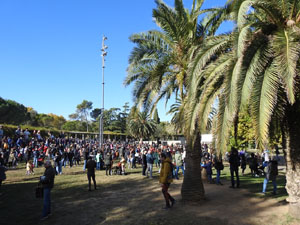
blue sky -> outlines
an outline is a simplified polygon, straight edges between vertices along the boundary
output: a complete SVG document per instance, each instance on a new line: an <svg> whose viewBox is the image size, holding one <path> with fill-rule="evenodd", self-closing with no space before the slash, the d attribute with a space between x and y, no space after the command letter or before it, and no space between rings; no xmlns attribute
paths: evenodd
<svg viewBox="0 0 300 225"><path fill-rule="evenodd" d="M157 28L152 19L152 9L156 6L154 0L120 0L116 1L106 0L0 0L0 97L7 99L11 99L28 106L32 107L40 113L52 113L63 116L68 119L68 115L75 112L76 106L85 99L93 102L93 106L100 108L102 104L102 93L101 46L102 38L104 34L109 38L106 42L108 54L106 58L105 79L105 108L122 107L126 101L132 106L131 87L124 88L123 84L128 64L128 57L134 45L128 41L131 34ZM207 0L204 7L222 6L226 0ZM170 116L165 115L165 106L162 102L158 107L159 114L162 120L169 120ZM231 29L232 24L225 24L219 32L225 32ZM185 8L191 8L192 0L184 0ZM174 0L165 0L166 4L173 5Z"/></svg>

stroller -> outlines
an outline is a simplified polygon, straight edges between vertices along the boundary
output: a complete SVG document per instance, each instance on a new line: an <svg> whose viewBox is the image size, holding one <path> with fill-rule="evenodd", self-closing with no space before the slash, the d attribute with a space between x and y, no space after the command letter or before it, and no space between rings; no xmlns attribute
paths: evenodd
<svg viewBox="0 0 300 225"><path fill-rule="evenodd" d="M264 168L266 168L262 165L258 167L257 171L257 175L260 177L265 176L265 173Z"/></svg>
<svg viewBox="0 0 300 225"><path fill-rule="evenodd" d="M121 175L122 174L121 163L119 163L121 162L117 163L117 165L112 168L113 170L114 175Z"/></svg>

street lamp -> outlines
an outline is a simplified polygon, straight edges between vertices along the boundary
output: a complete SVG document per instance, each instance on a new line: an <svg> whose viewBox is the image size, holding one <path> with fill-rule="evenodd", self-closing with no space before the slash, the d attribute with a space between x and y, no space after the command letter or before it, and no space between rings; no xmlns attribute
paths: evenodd
<svg viewBox="0 0 300 225"><path fill-rule="evenodd" d="M106 49L108 48L104 43L105 40L107 40L107 37L105 36L103 36L102 41L102 49L101 47L102 55L101 53L102 59L102 107L100 115L99 126L99 143L100 149L104 143L103 134L104 133L103 124L104 106L104 76L105 60L105 56L107 56L107 54Z"/></svg>

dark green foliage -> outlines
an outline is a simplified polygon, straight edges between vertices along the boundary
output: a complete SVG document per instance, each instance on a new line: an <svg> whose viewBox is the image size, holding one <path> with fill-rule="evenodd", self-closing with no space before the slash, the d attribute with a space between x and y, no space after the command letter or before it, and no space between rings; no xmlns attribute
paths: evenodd
<svg viewBox="0 0 300 225"><path fill-rule="evenodd" d="M27 108L23 105L11 100L6 100L0 97L0 123L5 123L17 125L20 124L24 124L30 120L30 115L27 111Z"/></svg>

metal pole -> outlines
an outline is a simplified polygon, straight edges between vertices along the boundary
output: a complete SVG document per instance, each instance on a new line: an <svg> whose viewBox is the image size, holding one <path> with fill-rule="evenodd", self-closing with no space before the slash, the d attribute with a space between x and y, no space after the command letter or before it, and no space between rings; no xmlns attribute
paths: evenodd
<svg viewBox="0 0 300 225"><path fill-rule="evenodd" d="M105 61L105 57L107 54L107 52L105 51L108 47L104 44L104 41L107 40L107 37L103 36L102 41L102 50L101 48L102 54L102 88L102 106L99 123L99 141L100 149L104 143L103 135L104 133L103 123L104 105L104 75Z"/></svg>

